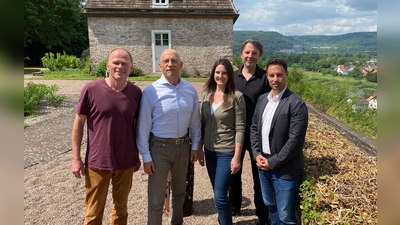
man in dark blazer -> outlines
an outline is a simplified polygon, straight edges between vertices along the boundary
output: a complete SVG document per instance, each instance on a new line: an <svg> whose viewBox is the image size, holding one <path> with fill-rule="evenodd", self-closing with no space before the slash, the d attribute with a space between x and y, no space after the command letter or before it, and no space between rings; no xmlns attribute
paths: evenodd
<svg viewBox="0 0 400 225"><path fill-rule="evenodd" d="M259 169L259 174L263 200L268 207L269 212L272 225L285 224L296 224L295 213L295 204L302 173L304 169L304 158L302 149L305 139L306 132L308 124L308 113L307 106L301 98L287 88L286 82L288 75L286 60L276 58L268 61L266 67L268 81L272 89L271 92L261 95L257 102L250 130L253 156Z"/></svg>

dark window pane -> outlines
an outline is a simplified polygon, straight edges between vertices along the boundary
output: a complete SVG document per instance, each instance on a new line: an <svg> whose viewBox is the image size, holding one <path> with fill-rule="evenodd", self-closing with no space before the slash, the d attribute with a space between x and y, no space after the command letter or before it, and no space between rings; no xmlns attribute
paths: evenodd
<svg viewBox="0 0 400 225"><path fill-rule="evenodd" d="M163 40L167 40L168 42L168 34L163 34Z"/></svg>
<svg viewBox="0 0 400 225"><path fill-rule="evenodd" d="M156 40L155 43L155 45L161 45L161 40Z"/></svg>
<svg viewBox="0 0 400 225"><path fill-rule="evenodd" d="M168 40L163 39L165 40L163 40L163 45L168 45Z"/></svg>

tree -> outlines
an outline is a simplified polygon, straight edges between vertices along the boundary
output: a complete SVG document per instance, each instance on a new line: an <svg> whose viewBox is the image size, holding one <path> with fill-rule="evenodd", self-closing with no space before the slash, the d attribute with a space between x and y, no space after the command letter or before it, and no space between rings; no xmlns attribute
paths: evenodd
<svg viewBox="0 0 400 225"><path fill-rule="evenodd" d="M363 78L363 75L361 71L356 67L346 75L350 76L348 77L352 77L356 79L360 79Z"/></svg>
<svg viewBox="0 0 400 225"><path fill-rule="evenodd" d="M241 53L235 53L233 57L233 61L232 62L233 66L237 66L235 67L240 68L243 64L240 54Z"/></svg>
<svg viewBox="0 0 400 225"><path fill-rule="evenodd" d="M313 66L316 61L315 60L315 56L314 58L313 54L302 54L302 57L300 61L301 66L306 70L311 71L313 70Z"/></svg>
<svg viewBox="0 0 400 225"><path fill-rule="evenodd" d="M337 64L340 65L342 65L346 63L347 61L345 57L339 57L337 60Z"/></svg>
<svg viewBox="0 0 400 225"><path fill-rule="evenodd" d="M377 83L377 71L376 73L370 72L368 72L366 76L366 80L370 82L373 82Z"/></svg>
<svg viewBox="0 0 400 225"><path fill-rule="evenodd" d="M315 65L318 70L320 70L324 68L331 68L331 65L329 61L329 58L323 58L325 59L321 59L316 62Z"/></svg>
<svg viewBox="0 0 400 225"><path fill-rule="evenodd" d="M31 61L30 64L40 64L40 59L45 53L50 51L55 53L64 51L68 54L72 55L79 56L84 49L88 48L87 20L80 12L82 4L81 0L26 0L24 3L24 58L30 57Z"/></svg>
<svg viewBox="0 0 400 225"><path fill-rule="evenodd" d="M303 94L307 86L305 83L306 81L304 71L300 68L299 68L298 64L294 64L288 69L289 75L287 81L287 83L291 90L292 90L298 94L301 95Z"/></svg>

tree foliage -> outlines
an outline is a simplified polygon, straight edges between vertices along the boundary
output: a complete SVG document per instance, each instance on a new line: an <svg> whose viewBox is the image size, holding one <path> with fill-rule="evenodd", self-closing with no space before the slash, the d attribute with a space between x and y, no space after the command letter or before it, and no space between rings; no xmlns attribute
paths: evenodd
<svg viewBox="0 0 400 225"><path fill-rule="evenodd" d="M294 42L288 39L288 38L277 32L271 31L234 31L233 34L234 38L234 42L233 51L236 53L240 53L240 47L243 42L248 39L254 39L258 40L263 44L264 48L264 53L270 53L279 52L280 49L285 49L292 48L294 43Z"/></svg>
<svg viewBox="0 0 400 225"><path fill-rule="evenodd" d="M377 73L369 72L368 72L366 76L366 79L367 81L377 83Z"/></svg>
<svg viewBox="0 0 400 225"><path fill-rule="evenodd" d="M348 77L352 77L358 79L362 79L363 77L363 75L361 71L356 67L346 75L350 76Z"/></svg>
<svg viewBox="0 0 400 225"><path fill-rule="evenodd" d="M28 60L24 63L37 65L40 64L40 59L45 53L50 51L54 53L65 51L68 54L78 56L80 55L82 51L88 47L88 43L87 20L80 12L82 4L81 0L26 0L24 3L24 58Z"/></svg>
<svg viewBox="0 0 400 225"><path fill-rule="evenodd" d="M267 31L233 31L234 41L233 51L236 53L240 51L240 47L243 41L251 38L259 40L264 46L264 52L268 54L277 53L283 49L290 49L295 45L302 45L304 51L311 53L344 53L367 52L377 52L377 32L364 32L350 33L342 35L313 35L291 36L286 36L277 32Z"/></svg>

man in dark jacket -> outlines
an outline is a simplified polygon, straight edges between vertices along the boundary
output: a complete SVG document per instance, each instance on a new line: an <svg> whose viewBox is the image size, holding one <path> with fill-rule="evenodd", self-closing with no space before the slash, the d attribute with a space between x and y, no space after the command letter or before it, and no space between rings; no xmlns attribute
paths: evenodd
<svg viewBox="0 0 400 225"><path fill-rule="evenodd" d="M253 152L253 156L257 163L264 203L268 206L271 224L296 224L295 211L296 197L298 193L298 187L301 181L301 177L304 167L304 158L302 149L305 141L305 137L308 124L308 112L307 107L302 99L287 88L286 81L288 76L287 65L283 59L271 59L267 64L267 78L272 90L268 93L260 96L256 105L251 127L251 143Z"/></svg>

